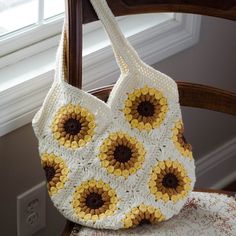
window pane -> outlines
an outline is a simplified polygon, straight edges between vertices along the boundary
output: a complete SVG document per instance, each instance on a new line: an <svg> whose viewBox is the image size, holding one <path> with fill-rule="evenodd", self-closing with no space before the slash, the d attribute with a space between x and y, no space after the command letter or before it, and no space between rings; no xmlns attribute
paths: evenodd
<svg viewBox="0 0 236 236"><path fill-rule="evenodd" d="M64 0L44 0L44 19L46 19L54 16L64 12Z"/></svg>
<svg viewBox="0 0 236 236"><path fill-rule="evenodd" d="M38 4L37 0L0 0L0 36L22 28L28 26L37 22L38 16Z"/></svg>

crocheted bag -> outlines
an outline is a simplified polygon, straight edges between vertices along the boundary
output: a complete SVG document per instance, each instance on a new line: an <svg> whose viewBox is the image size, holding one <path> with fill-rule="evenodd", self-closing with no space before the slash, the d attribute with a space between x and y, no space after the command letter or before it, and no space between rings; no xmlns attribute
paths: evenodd
<svg viewBox="0 0 236 236"><path fill-rule="evenodd" d="M117 62L121 71L120 77L112 90L107 103L65 82L64 48L67 46L63 32L58 51L55 78L42 106L33 119L33 127L39 142L39 150L42 165L46 175L48 190L50 196L57 209L68 219L79 224L97 228L117 229L122 228L128 228L145 223L153 224L166 220L179 213L195 183L195 168L190 145L186 143L183 134L183 127L177 85L172 79L142 62L135 51L122 34L105 0L91 0L91 1L110 38Z"/></svg>

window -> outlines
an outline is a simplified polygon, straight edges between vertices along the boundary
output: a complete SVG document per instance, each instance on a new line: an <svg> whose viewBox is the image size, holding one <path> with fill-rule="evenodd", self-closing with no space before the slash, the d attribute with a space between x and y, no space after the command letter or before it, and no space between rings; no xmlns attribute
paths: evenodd
<svg viewBox="0 0 236 236"><path fill-rule="evenodd" d="M33 55L49 49L58 44L64 16L64 0L0 0L0 68L10 65ZM162 13L160 14L150 14L146 15L118 17L118 21L122 29L125 33L127 37L163 22L174 17L174 13ZM84 55L87 55L96 49L106 46L109 42L105 35L99 22L93 22L84 26L84 35L88 36L84 42ZM96 38L97 42L92 41Z"/></svg>
<svg viewBox="0 0 236 236"><path fill-rule="evenodd" d="M51 84L54 74L55 56L61 32L64 15L64 0L0 0L0 110L0 136L30 122L33 116L41 104ZM119 17L118 22L125 35L138 52L141 58L146 62L151 65L165 58L189 47L196 43L198 39L200 24L200 17L186 14L163 13L143 15ZM119 75L119 72L113 56L109 41L102 27L101 23L97 22L84 25L83 38L83 88L87 90L115 82Z"/></svg>
<svg viewBox="0 0 236 236"><path fill-rule="evenodd" d="M64 0L0 0L0 45L1 49L0 56L2 57L9 54L17 51L22 48L24 48L29 45L32 45L48 38L56 35L60 33L62 22L64 15ZM28 49L27 56L32 55L34 50L30 53ZM19 60L25 57L25 55L21 54L21 57L17 57ZM6 63L2 64L0 63L0 67L6 66ZM13 61L9 61L10 65ZM36 52L40 52L37 49Z"/></svg>

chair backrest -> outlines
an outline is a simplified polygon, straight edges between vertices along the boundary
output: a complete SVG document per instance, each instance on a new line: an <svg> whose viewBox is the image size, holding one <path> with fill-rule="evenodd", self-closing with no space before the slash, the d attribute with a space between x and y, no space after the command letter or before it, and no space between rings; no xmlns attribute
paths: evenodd
<svg viewBox="0 0 236 236"><path fill-rule="evenodd" d="M115 16L146 13L163 12L178 12L198 14L219 17L236 21L236 0L216 0L191 0L193 1L185 0L107 0L107 1ZM82 83L82 24L98 20L95 12L89 0L67 0L66 8L68 24L68 47L67 52L68 78L68 82L74 86L81 87ZM231 92L204 85L177 81L180 97L180 103L182 106L197 107L222 112L236 116L236 94ZM90 92L102 100L106 100L113 86L101 87Z"/></svg>

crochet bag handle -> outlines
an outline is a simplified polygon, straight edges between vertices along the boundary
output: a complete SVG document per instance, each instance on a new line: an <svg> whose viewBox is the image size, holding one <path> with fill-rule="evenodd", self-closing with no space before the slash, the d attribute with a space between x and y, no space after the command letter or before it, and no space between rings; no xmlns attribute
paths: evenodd
<svg viewBox="0 0 236 236"><path fill-rule="evenodd" d="M138 56L136 52L127 40L121 31L112 12L111 11L106 1L107 0L90 0L90 1L102 24L111 42L111 45L118 65L122 74L127 73L131 70L135 70L135 68L141 61ZM67 80L68 73L67 72L67 46L66 25L66 21L63 27L61 40L59 46L56 62L57 66L55 79L60 81Z"/></svg>
<svg viewBox="0 0 236 236"><path fill-rule="evenodd" d="M110 39L113 50L118 64L121 70L121 72L127 72L127 70L132 70L132 68L136 65L140 63L140 61L139 57L136 52L128 41L123 34L111 10L108 5L106 0L90 0L91 4L92 4L97 15L104 27L106 32L108 35Z"/></svg>

